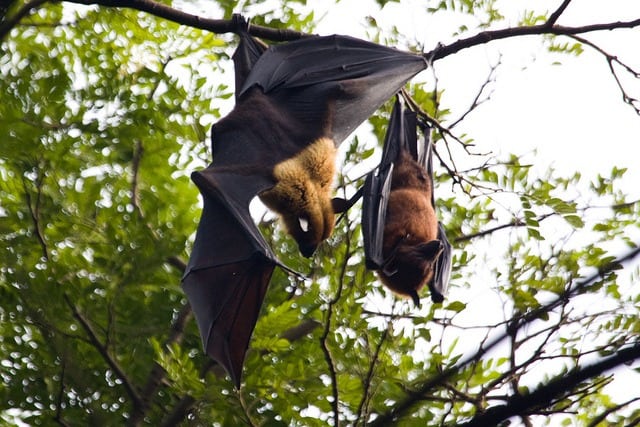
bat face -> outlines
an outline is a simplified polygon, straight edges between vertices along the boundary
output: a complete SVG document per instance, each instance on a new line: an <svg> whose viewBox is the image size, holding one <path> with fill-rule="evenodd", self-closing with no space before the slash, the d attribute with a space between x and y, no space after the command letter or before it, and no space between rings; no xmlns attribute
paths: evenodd
<svg viewBox="0 0 640 427"><path fill-rule="evenodd" d="M433 278L436 262L444 247L438 238L438 223L431 199L431 185L425 171L411 156L406 150L402 149L399 153L392 176L391 191L389 195L383 241L383 268L378 270L379 277L384 284L396 293L411 297L418 306L419 304L418 292Z"/></svg>
<svg viewBox="0 0 640 427"><path fill-rule="evenodd" d="M273 171L273 177L276 182L273 188L263 192L259 195L265 205L279 214L288 232L297 242L301 253L306 257L310 257L322 241L329 237L334 227L335 217L331 196L331 184L333 179L336 149L332 140L328 138L320 138L295 156L276 165Z"/></svg>

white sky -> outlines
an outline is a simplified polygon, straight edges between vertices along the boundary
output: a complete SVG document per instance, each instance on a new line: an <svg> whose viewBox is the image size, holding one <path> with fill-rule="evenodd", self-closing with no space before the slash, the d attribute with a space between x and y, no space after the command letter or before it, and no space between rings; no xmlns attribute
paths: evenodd
<svg viewBox="0 0 640 427"><path fill-rule="evenodd" d="M608 175L613 166L629 168L623 187L631 200L640 198L640 170L637 166L640 152L640 118L631 107L622 102L621 94L603 56L586 46L579 57L549 54L542 45L539 37L519 37L465 50L435 63L440 89L445 89L442 101L443 107L452 109L452 120L464 112L488 74L489 68L500 57L501 64L497 71L491 100L469 115L456 129L457 134L466 133L474 138L480 152L528 154L527 159L536 163L538 171L543 172L551 165L563 176L579 170L583 175L582 185L586 186L598 173ZM371 13L384 28L402 24L402 33L424 42L426 51L432 49L438 42L449 43L456 39L450 36L459 23L423 14L424 2L416 0L403 1L402 5L390 4L382 11L361 11L362 3L355 0L344 0L327 14L318 29L320 35L335 32L368 38L358 21L364 13ZM594 0L573 0L557 24L572 26L599 22L622 21L640 17L640 0L620 0L605 2ZM459 296L454 285L450 296L471 303L457 321L471 325L480 321L484 324L500 320L502 299L487 281L494 280L487 271L477 271L477 286ZM640 29L588 33L585 37L640 71ZM534 4L537 11L554 10L562 1L545 1L503 0L497 7L508 18L499 28L517 24L521 11ZM637 389L639 376L627 369L608 389L622 401L629 398L629 390ZM490 254L496 241L471 243L473 252ZM631 95L640 98L640 81L625 80ZM428 70L418 77L428 81L432 76ZM473 28L474 18L469 18L463 22ZM636 241L640 241L640 232L636 229ZM487 312L487 307L495 307L499 310ZM551 65L558 60L563 65ZM593 304L603 304L592 299Z"/></svg>
<svg viewBox="0 0 640 427"><path fill-rule="evenodd" d="M454 118L464 111L488 74L489 66L495 64L500 56L502 65L498 68L491 101L477 109L457 130L471 134L483 151L528 153L536 149L543 168L552 163L559 170L575 171L577 164L583 172L608 172L613 165L629 168L629 192L640 196L636 183L640 180L635 155L640 137L640 117L628 106L622 103L620 93L603 57L589 48L578 58L549 54L541 45L539 37L519 37L465 50L435 63L440 88L444 88L443 105L452 109ZM399 4L389 3L382 12L369 11L383 27L402 24L402 31L424 43L428 51L439 42L449 43L455 40L450 35L457 25L446 19L437 18L424 14L424 1L410 0ZM596 22L626 20L640 16L640 2L636 0L618 0L604 3L596 0L574 0L557 23L564 25L577 25ZM640 69L640 29L587 34L587 38L619 56L630 65ZM365 37L364 28L356 21L365 13L359 10L363 3L353 0L343 0L324 17L317 31L321 34L336 32ZM539 1L509 0L500 2L498 8L508 18L502 26L517 24L520 12L534 3L537 11L553 10L561 1ZM640 83L633 81L630 86L640 98ZM429 70L420 75L428 81L431 76ZM464 21L471 27L476 20L469 18ZM554 61L561 61L563 65L551 66ZM319 6L317 16L324 16Z"/></svg>

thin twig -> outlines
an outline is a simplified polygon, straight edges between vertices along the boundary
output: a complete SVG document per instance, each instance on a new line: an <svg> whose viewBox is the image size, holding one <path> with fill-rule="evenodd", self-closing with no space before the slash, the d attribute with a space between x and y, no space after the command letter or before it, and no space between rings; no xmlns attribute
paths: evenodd
<svg viewBox="0 0 640 427"><path fill-rule="evenodd" d="M484 355L503 342L509 335L513 329L519 329L527 325L558 307L564 304L574 296L584 292L594 283L607 274L618 269L621 264L629 261L640 255L640 244L635 249L600 268L598 272L570 286L555 299L544 305L512 318L509 322L506 332L496 337L487 344L482 343L473 355L463 359L454 365L444 370L439 374L424 382L417 390L410 393L406 399L397 403L389 412L381 414L370 426L384 426L411 410L412 407L434 388L442 384L449 378L458 373L465 367L480 360ZM635 355L636 350L640 357L640 344L636 344L633 351ZM588 367L577 374L581 375L588 371ZM483 425L497 425L491 422Z"/></svg>
<svg viewBox="0 0 640 427"><path fill-rule="evenodd" d="M560 16L565 10L572 0L564 0L560 6L551 14L545 23L546 25L550 27L554 25L557 21Z"/></svg>
<svg viewBox="0 0 640 427"><path fill-rule="evenodd" d="M39 170L35 181L36 191L36 195L35 204L32 200L30 192L27 185L26 179L23 174L22 179L23 187L29 212L34 226L34 232L41 248L42 256L45 260L49 259L48 249L42 229L40 221L40 206L42 198L42 187L44 179L44 174Z"/></svg>
<svg viewBox="0 0 640 427"><path fill-rule="evenodd" d="M131 203L134 209L141 216L139 217L144 217L143 213L140 207L140 201L138 183L140 165L142 158L144 150L141 139L136 139L134 144L132 160L131 165L131 172L132 176L131 181Z"/></svg>
<svg viewBox="0 0 640 427"><path fill-rule="evenodd" d="M64 293L64 298L66 302L73 314L74 318L76 318L88 336L93 346L100 354L108 365L113 371L115 375L119 378L132 403L134 409L143 405L143 401L131 381L117 362L110 354L108 350L100 341L97 335L88 321L78 310L76 306L72 303L68 295Z"/></svg>
<svg viewBox="0 0 640 427"><path fill-rule="evenodd" d="M609 68L620 91L624 102L629 105L635 110L636 114L640 115L640 100L629 95L623 85L615 69L614 64L617 64L636 79L640 79L640 71L637 71L628 65L621 61L618 57L607 52L599 46L592 42L582 37L576 35L572 35L571 38L592 48L605 57Z"/></svg>
<svg viewBox="0 0 640 427"><path fill-rule="evenodd" d="M362 417L364 407L366 402L371 399L370 390L374 372L379 358L380 351L388 336L393 324L394 318L388 320L387 326L375 348L373 356L369 364L368 372L367 372L363 386L363 393L356 414L356 420L360 420Z"/></svg>
<svg viewBox="0 0 640 427"><path fill-rule="evenodd" d="M4 20L4 21L0 27L0 41L2 41L8 34L19 22L23 18L29 14L33 10L45 4L49 0L35 0L26 3L10 17Z"/></svg>
<svg viewBox="0 0 640 427"><path fill-rule="evenodd" d="M485 90L491 83L495 82L495 75L496 69L500 66L501 62L499 57L497 64L490 66L490 70L485 80L480 87L476 95L471 104L463 114L456 120L451 123L448 128L449 130L453 128L460 123L472 112L478 107L482 104L486 102L490 99L492 92L490 92L485 98L481 98Z"/></svg>

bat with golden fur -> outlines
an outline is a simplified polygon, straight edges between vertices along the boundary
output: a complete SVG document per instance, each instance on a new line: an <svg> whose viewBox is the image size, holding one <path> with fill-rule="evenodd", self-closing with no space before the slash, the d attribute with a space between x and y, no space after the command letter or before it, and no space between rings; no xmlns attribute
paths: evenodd
<svg viewBox="0 0 640 427"><path fill-rule="evenodd" d="M310 37L269 47L244 33L234 56L236 75L236 104L234 109L212 127L211 137L213 160L207 168L193 173L192 178L202 194L203 209L191 255L183 280L183 288L193 309L206 352L226 369L236 387L240 385L243 362L273 271L277 267L285 268L261 235L249 212L249 203L256 196L279 215L287 230L296 241L303 256L311 256L319 244L331 234L335 221L335 214L345 208L344 200L332 198L336 150L344 139L416 74L428 66L424 57L345 36Z"/></svg>

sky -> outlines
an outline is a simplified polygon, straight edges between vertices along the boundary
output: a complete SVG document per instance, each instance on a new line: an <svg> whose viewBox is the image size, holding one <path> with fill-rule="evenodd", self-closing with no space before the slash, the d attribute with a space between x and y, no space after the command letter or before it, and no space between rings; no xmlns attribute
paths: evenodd
<svg viewBox="0 0 640 427"><path fill-rule="evenodd" d="M634 185L640 178L633 156L640 136L640 118L632 108L622 102L620 93L603 57L587 47L579 58L549 54L541 44L539 37L518 37L468 49L437 62L435 68L441 88L445 88L442 103L454 111L463 112L472 100L493 65L500 59L501 64L496 71L496 82L489 87L492 92L490 101L473 112L459 127L459 132L472 135L481 151L531 153L534 149L544 170L549 164L559 169L574 170L577 163L585 171L597 173L608 171L612 165L629 167L629 192L640 196L640 190ZM388 27L403 22L402 31L415 36L429 51L438 43L449 43L455 40L451 35L453 24L424 14L424 1L408 0L399 5L389 3L382 12L373 14L380 25ZM619 0L608 2L606 7L596 0L574 0L557 23L564 25L578 25L594 22L625 20L640 16L640 2L633 0ZM586 36L640 71L640 55L636 54L640 41L640 29L593 33ZM358 2L344 0L325 14L317 32L323 34L337 31L365 38L364 26L355 23L353 10L357 10ZM508 17L504 25L515 25L524 9L533 3L520 0L499 1L498 8ZM537 11L553 10L560 1L535 1ZM640 82L628 83L640 95ZM428 80L431 76L428 70L418 77ZM470 17L466 23L471 27L476 20ZM316 16L323 16L320 8ZM559 61L561 65L549 65Z"/></svg>
<svg viewBox="0 0 640 427"><path fill-rule="evenodd" d="M583 175L581 187L575 190L581 193L598 174L608 175L613 166L629 168L621 187L632 200L640 199L640 169L638 165L640 157L640 116L629 106L623 103L621 94L603 56L587 46L579 57L548 53L538 37L520 37L496 42L465 50L435 63L434 68L441 88L445 89L442 99L443 107L452 109L452 118L457 118L471 102L493 66L499 61L495 74L495 82L490 85L490 100L473 111L456 129L457 134L471 134L480 152L524 154L524 163L531 162L541 174L551 167L564 176L579 170ZM381 26L389 28L402 22L402 31L424 43L426 50L430 50L439 42L447 44L453 42L451 22L424 14L424 1L408 0L399 5L389 3L382 12L371 11ZM605 3L597 0L573 0L557 23L568 26L584 25L588 23L622 21L640 17L640 2L636 0L618 0ZM471 302L475 309L466 309L466 315L455 320L471 325L500 319L500 309L492 315L480 307L501 306L501 296L491 288L493 279L488 272L478 271L474 287L459 296L454 282L449 296ZM590 33L583 36L640 72L640 29ZM327 12L318 29L319 35L337 32L367 38L364 27L355 22L354 15L360 15L358 2L343 0L337 7ZM508 19L500 27L517 24L521 11L535 3L536 11L554 10L562 1L542 1L505 0L498 3L498 8ZM607 389L623 401L640 382L640 376L627 369ZM640 99L640 81L624 76L622 81L634 96ZM494 241L474 243L474 253L491 252ZM427 81L434 76L428 71L418 77ZM585 303L602 304L602 301L584 299ZM471 16L465 23L471 27L475 21ZM625 252L626 248L615 247L611 251ZM640 234L636 228L635 241L640 242ZM460 167L464 170L464 160L460 157Z"/></svg>

